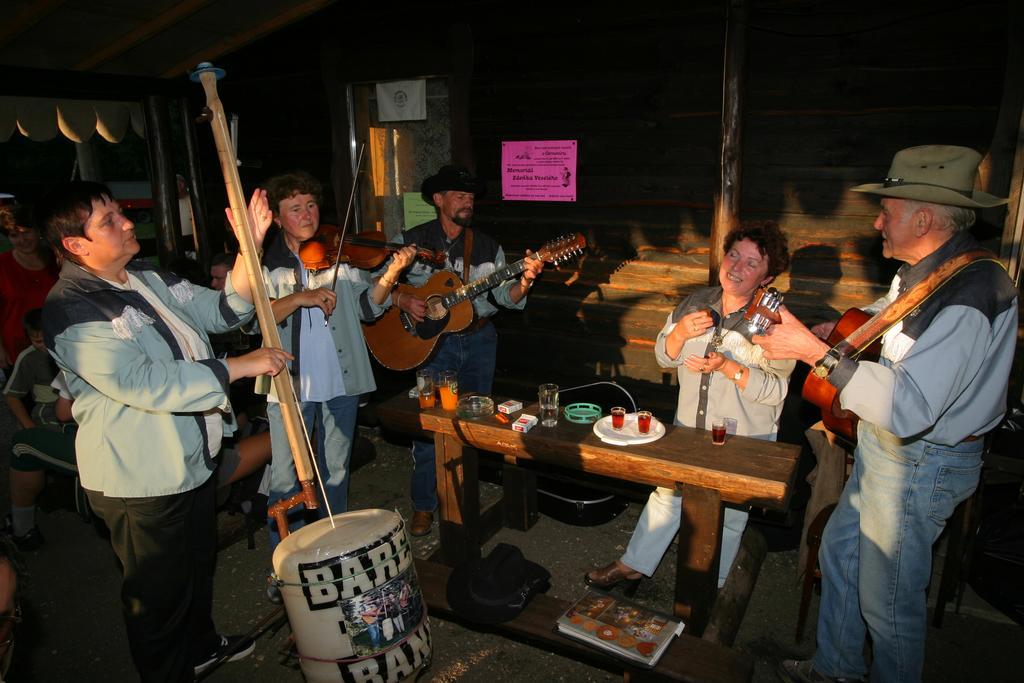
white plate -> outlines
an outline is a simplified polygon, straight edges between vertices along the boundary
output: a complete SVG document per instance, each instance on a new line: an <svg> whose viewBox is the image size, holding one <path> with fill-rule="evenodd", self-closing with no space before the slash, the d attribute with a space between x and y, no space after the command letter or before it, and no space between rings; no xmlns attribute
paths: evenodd
<svg viewBox="0 0 1024 683"><path fill-rule="evenodd" d="M616 430L612 429L612 416L606 416L594 423L593 431L602 441L611 445L635 445L649 443L660 439L666 432L665 426L653 416L648 434L640 434L637 428L637 418L635 413L627 413L622 430Z"/></svg>

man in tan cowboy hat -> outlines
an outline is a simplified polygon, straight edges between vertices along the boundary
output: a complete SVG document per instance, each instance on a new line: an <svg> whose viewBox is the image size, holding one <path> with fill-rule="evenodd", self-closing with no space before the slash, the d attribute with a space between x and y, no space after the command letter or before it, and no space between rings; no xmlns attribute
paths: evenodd
<svg viewBox="0 0 1024 683"><path fill-rule="evenodd" d="M784 310L781 323L753 341L764 348L766 357L802 360L837 389L840 406L860 416L854 469L826 528L818 556L823 582L814 659L782 662L779 675L789 681L862 680L868 672L862 650L869 631L873 647L870 682L921 680L926 624L926 590L931 574L931 548L957 504L972 494L978 484L984 435L1002 420L1017 331L1017 289L998 262L977 259L884 333L880 361L872 362L842 356ZM896 153L886 180L852 189L881 196L881 211L873 226L882 234L884 256L903 261L886 296L873 306L880 311L951 258L979 248L967 230L975 221L975 209L1003 204L1007 201L974 189L980 154L968 148L936 145L910 148Z"/></svg>

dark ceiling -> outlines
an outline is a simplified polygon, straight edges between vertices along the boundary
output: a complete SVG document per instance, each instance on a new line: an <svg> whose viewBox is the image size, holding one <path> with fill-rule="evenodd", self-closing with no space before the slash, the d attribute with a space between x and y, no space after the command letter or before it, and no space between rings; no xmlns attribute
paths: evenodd
<svg viewBox="0 0 1024 683"><path fill-rule="evenodd" d="M3 0L0 5L0 62L3 66L166 79L179 78L199 62L215 60L333 4L333 0Z"/></svg>

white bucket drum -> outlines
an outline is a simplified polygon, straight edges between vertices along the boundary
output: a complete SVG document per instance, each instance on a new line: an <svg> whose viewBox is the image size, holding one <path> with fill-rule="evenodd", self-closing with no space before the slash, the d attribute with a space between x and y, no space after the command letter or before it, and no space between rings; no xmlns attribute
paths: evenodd
<svg viewBox="0 0 1024 683"><path fill-rule="evenodd" d="M333 516L335 528L329 519L320 520L287 536L274 551L273 564L296 643L305 680L311 683L370 681L398 681L411 676L430 663L431 645L426 609L417 580L410 543L402 517L396 512L381 510L361 510Z"/></svg>

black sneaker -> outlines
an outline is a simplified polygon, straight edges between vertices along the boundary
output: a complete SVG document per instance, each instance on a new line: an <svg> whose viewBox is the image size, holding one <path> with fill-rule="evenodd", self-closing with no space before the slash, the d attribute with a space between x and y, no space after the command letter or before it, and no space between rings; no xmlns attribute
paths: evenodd
<svg viewBox="0 0 1024 683"><path fill-rule="evenodd" d="M38 549L46 542L38 527L34 526L24 534L19 536L14 533L12 520L10 515L6 515L2 532L9 536L18 550L22 552L30 552Z"/></svg>
<svg viewBox="0 0 1024 683"><path fill-rule="evenodd" d="M16 547L23 552L29 552L37 550L46 542L38 527L34 526L27 532L23 535L19 536L12 534L10 535Z"/></svg>
<svg viewBox="0 0 1024 683"><path fill-rule="evenodd" d="M223 663L237 661L246 657L254 651L255 645L254 639L240 635L222 636L220 646L204 661L194 666L194 672L197 677L210 669Z"/></svg>

